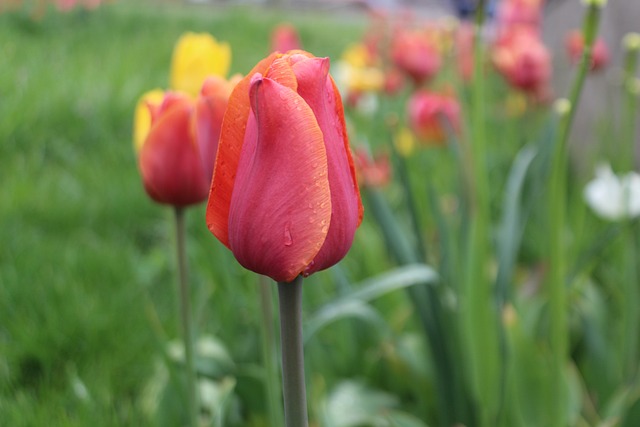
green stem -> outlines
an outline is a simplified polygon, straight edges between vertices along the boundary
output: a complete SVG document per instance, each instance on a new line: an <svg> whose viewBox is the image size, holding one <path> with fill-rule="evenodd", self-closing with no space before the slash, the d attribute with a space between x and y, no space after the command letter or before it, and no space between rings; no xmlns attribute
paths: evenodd
<svg viewBox="0 0 640 427"><path fill-rule="evenodd" d="M585 42L582 58L569 94L569 110L563 112L555 144L549 188L549 245L550 265L549 288L550 324L550 345L553 359L552 368L552 377L556 380L553 386L556 397L552 399L551 418L554 426L560 427L565 425L566 402L565 367L568 356L568 327L566 279L567 262L564 232L566 210L567 172L568 162L567 143L586 76L591 64L593 44L597 33L601 6L589 5L584 22L583 31Z"/></svg>
<svg viewBox="0 0 640 427"><path fill-rule="evenodd" d="M305 378L304 371L304 360L302 334L302 276L299 276L291 282L278 282L278 289L280 312L281 345L282 353L282 374L285 420L285 427L308 427Z"/></svg>
<svg viewBox="0 0 640 427"><path fill-rule="evenodd" d="M279 426L283 425L283 418L281 402L281 390L279 385L278 372L278 367L275 356L277 352L273 322L273 316L271 290L271 285L265 276L259 276L260 302L262 318L261 327L262 331L263 361L265 369L265 384L269 411L270 425Z"/></svg>
<svg viewBox="0 0 640 427"><path fill-rule="evenodd" d="M189 427L196 427L198 424L198 398L196 376L194 359L193 342L191 327L191 315L190 292L187 276L187 265L185 245L185 213L184 208L179 207L175 207L176 233L177 257L179 273L180 315L184 347L186 376L187 382L187 404L189 420Z"/></svg>
<svg viewBox="0 0 640 427"><path fill-rule="evenodd" d="M624 144L628 143L631 148L631 152L628 157L629 163L628 165L630 170L633 169L633 162L635 158L635 139L637 130L636 117L638 106L638 95L633 88L636 77L636 73L638 68L638 56L639 52L637 48L628 46L625 53L624 65L623 88L623 97L624 101L622 110L623 118L622 122L623 130L622 135Z"/></svg>

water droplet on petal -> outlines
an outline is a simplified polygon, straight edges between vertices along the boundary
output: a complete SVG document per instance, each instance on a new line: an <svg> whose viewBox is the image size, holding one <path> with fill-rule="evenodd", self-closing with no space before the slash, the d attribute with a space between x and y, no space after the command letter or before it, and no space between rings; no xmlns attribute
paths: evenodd
<svg viewBox="0 0 640 427"><path fill-rule="evenodd" d="M284 234L284 242L283 242L285 246L291 246L293 242L291 233L290 228L291 223L287 222L285 225Z"/></svg>

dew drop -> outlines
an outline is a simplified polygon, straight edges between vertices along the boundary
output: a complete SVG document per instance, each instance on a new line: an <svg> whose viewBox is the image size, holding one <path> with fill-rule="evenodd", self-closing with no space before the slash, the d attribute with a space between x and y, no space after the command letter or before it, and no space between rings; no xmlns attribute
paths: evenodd
<svg viewBox="0 0 640 427"><path fill-rule="evenodd" d="M291 246L293 242L291 233L290 228L291 223L287 222L285 225L284 232L284 242L283 242L285 246Z"/></svg>

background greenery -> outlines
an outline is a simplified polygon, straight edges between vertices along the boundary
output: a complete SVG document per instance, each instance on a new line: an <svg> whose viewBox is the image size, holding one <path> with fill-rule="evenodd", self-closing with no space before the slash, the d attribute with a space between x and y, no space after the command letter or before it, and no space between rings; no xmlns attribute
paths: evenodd
<svg viewBox="0 0 640 427"><path fill-rule="evenodd" d="M184 31L206 31L233 46L232 72L245 73L268 52L270 30L281 21L295 22L305 48L318 56L338 57L345 46L360 37L367 22L358 14L284 13L263 9L184 7L169 4L119 1L89 13L51 14L36 22L23 12L0 15L0 352L0 426L114 426L177 425L180 386L167 347L178 336L172 211L151 202L141 186L131 139L132 111L139 96L148 89L166 87L173 43ZM338 427L439 425L443 420L437 380L441 360L433 361L420 321L418 294L391 291L405 287L413 289L433 272L420 264L396 270L396 263L407 263L392 246L388 251L378 221L380 194L366 192L366 215L349 255L337 268L311 276L305 283L306 352L310 410L314 425ZM568 255L572 286L569 291L571 338L570 388L567 412L572 425L638 425L638 387L622 365L628 336L638 328L625 322L633 316L625 286L637 259L627 258L635 244L619 236L637 235L637 223L609 225L591 215L582 201L581 190L586 178L572 175L568 191L571 251ZM545 295L540 290L548 249L544 216L536 207L543 206L544 179L536 179L509 191L509 171L520 148L529 143L542 150L555 128L548 110L530 110L525 116L513 116L504 105L509 91L496 79L488 81L488 159L491 219L496 228L508 215L507 200L524 200L522 212L510 217L526 223L521 250L507 283L504 330L509 354L502 426L546 426L546 412L561 391L549 392L555 380L549 376L548 322ZM203 205L188 210L188 252L198 335L213 337L218 349L200 361L200 373L216 381L227 426L269 426L262 341L266 323L261 316L260 285L205 228ZM434 264L443 279L436 295L443 308L445 340L455 351L450 363L462 386L458 393L464 406L468 387L464 344L459 344L466 325L456 320L465 233L463 208L446 211L462 185L459 158L447 150L429 150L400 161L412 182L423 235L407 239L411 247L424 239L428 252L415 260ZM384 192L385 205L400 225L398 233L413 233L406 184L398 176ZM353 114L352 143L388 147L391 136L383 121ZM544 155L530 168L534 177L544 175ZM383 105L381 114L404 109L400 100ZM498 252L490 261L496 270L510 253ZM462 92L462 101L467 106L470 94Z"/></svg>

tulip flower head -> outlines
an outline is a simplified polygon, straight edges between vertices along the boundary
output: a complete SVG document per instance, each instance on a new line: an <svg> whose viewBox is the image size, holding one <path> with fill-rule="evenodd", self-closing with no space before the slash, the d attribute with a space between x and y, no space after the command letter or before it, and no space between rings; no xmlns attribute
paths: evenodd
<svg viewBox="0 0 640 427"><path fill-rule="evenodd" d="M492 57L494 65L497 69L513 87L532 94L540 93L543 88L547 87L551 76L551 55L536 33L521 28L505 34L498 39L493 48Z"/></svg>
<svg viewBox="0 0 640 427"><path fill-rule="evenodd" d="M186 206L204 201L208 194L209 183L196 141L192 118L194 107L193 101L188 95L175 92L167 92L164 97L161 104L152 106L153 113L149 132L139 150L139 167L145 189L151 198L159 203L177 206Z"/></svg>
<svg viewBox="0 0 640 427"><path fill-rule="evenodd" d="M274 53L260 63L234 88L224 118L207 210L206 220L210 231L231 250L236 258L245 268L270 277L279 282L290 282L301 274L308 275L333 265L345 256L351 245L355 232L361 221L363 211L347 136L341 99L329 72L329 58L318 58L304 51L292 51L285 54Z"/></svg>
<svg viewBox="0 0 640 427"><path fill-rule="evenodd" d="M456 98L450 95L421 90L415 93L409 100L407 105L409 121L411 128L418 138L428 144L441 144L445 142L447 138L447 126L455 133L460 129L460 106Z"/></svg>
<svg viewBox="0 0 640 427"><path fill-rule="evenodd" d="M544 1L542 0L503 0L499 2L497 12L497 25L501 31L509 31L516 27L524 27L529 30L538 31L542 22Z"/></svg>
<svg viewBox="0 0 640 427"><path fill-rule="evenodd" d="M395 65L409 76L417 86L433 78L439 70L441 66L441 57L438 48L428 36L427 32L403 30L399 30L392 41L391 50L392 59Z"/></svg>
<svg viewBox="0 0 640 427"><path fill-rule="evenodd" d="M584 37L582 31L578 30L573 30L567 35L566 42L566 47L569 58L572 64L577 64L580 60L582 56L584 48ZM610 58L609 50L606 44L602 38L597 38L594 43L592 51L590 70L595 72L604 68L608 65Z"/></svg>
<svg viewBox="0 0 640 427"><path fill-rule="evenodd" d="M205 33L193 33L189 32L181 35L174 48L171 64L170 85L172 90L185 92L193 96L197 95L206 77L212 75L226 77L229 71L231 56L230 46L226 42L219 43L212 35Z"/></svg>
<svg viewBox="0 0 640 427"><path fill-rule="evenodd" d="M281 52L283 53L292 50L301 49L302 45L300 39L297 29L292 24L280 24L272 31L271 38L271 52Z"/></svg>

